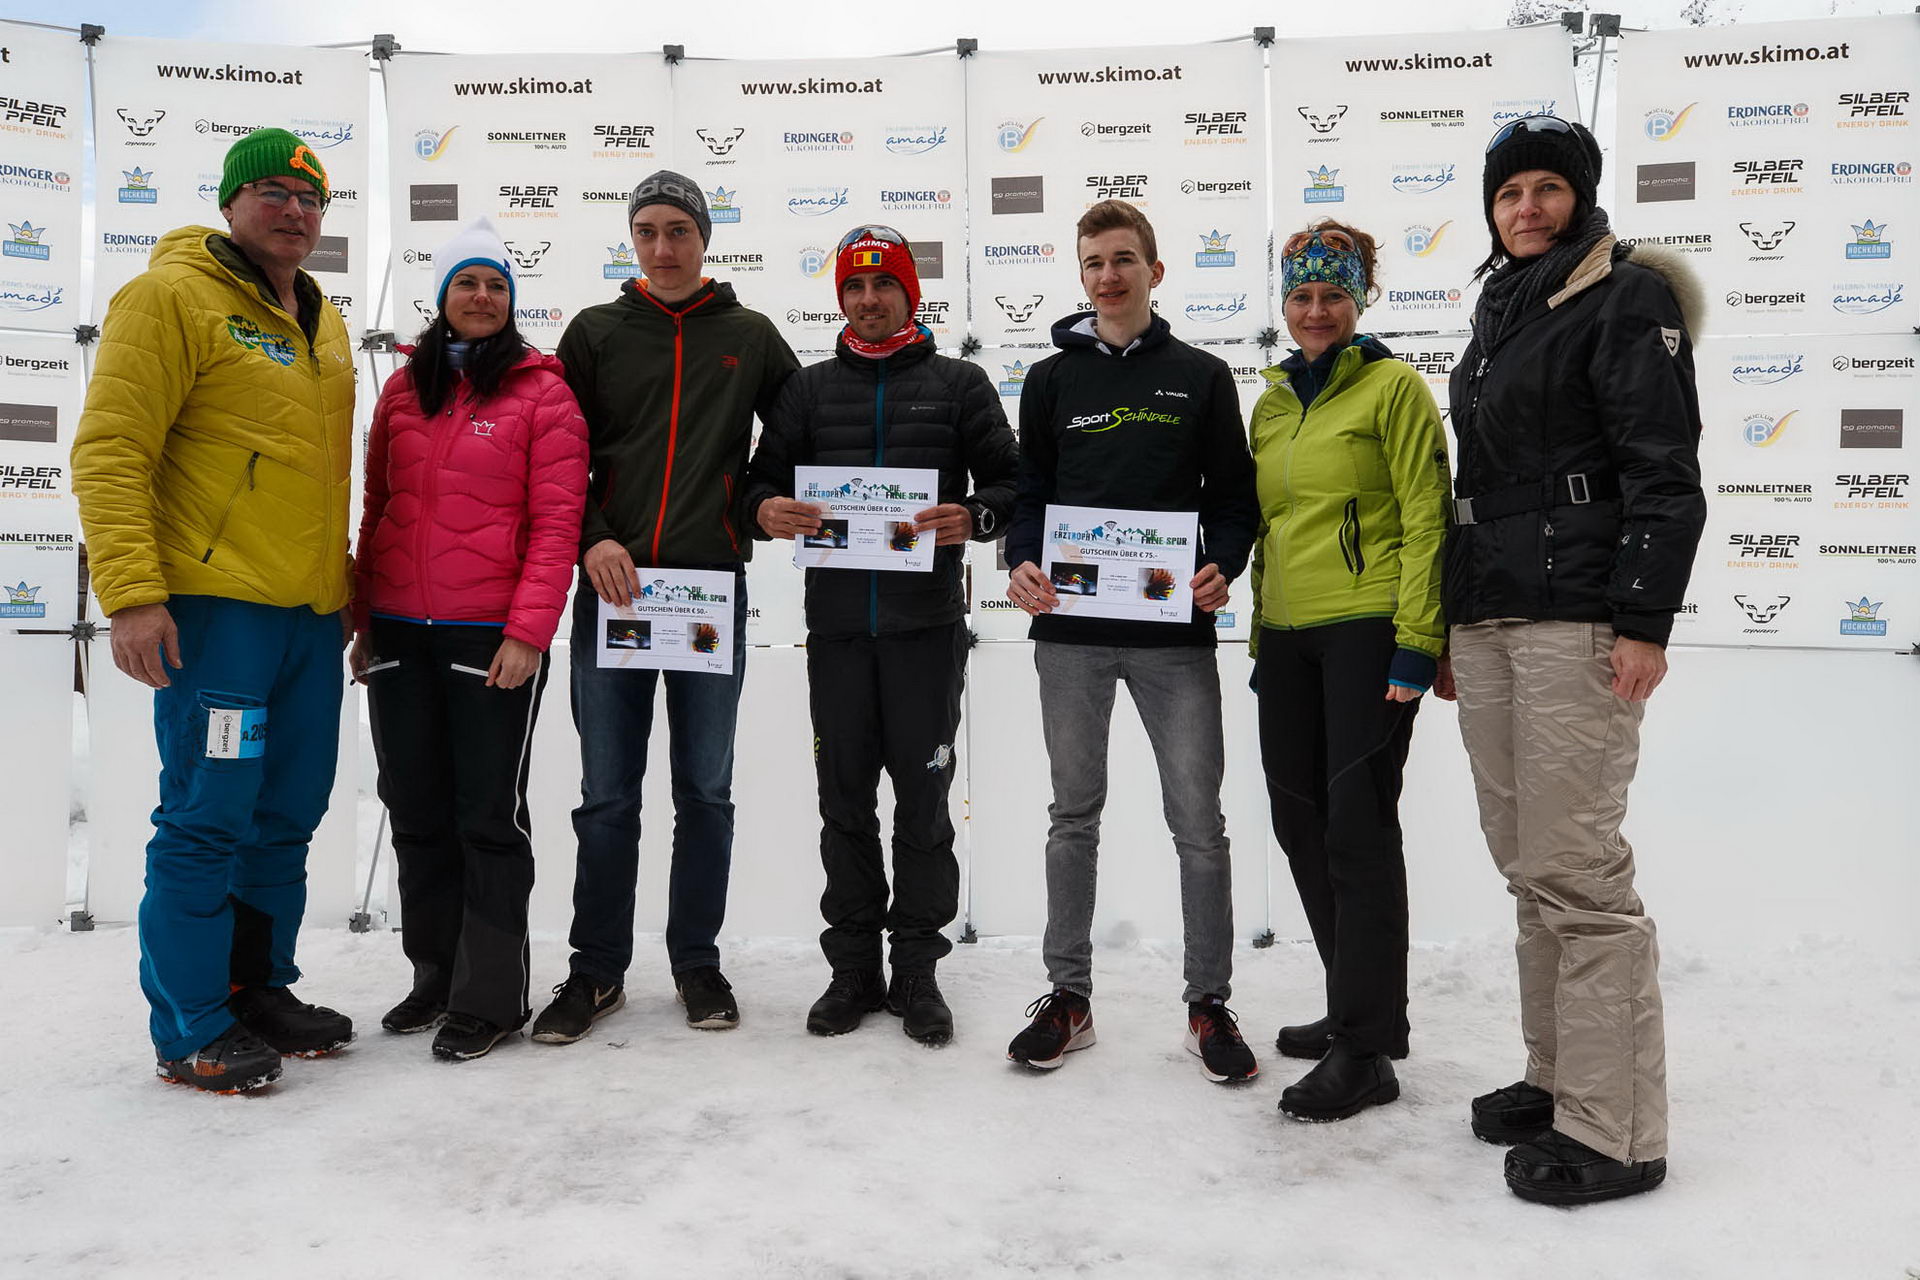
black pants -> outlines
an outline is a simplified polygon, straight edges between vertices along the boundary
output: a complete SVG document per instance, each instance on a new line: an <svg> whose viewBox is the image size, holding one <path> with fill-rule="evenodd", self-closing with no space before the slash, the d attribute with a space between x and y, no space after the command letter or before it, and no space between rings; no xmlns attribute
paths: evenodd
<svg viewBox="0 0 1920 1280"><path fill-rule="evenodd" d="M952 949L941 930L955 918L958 906L958 871L947 801L954 772L954 740L959 721L967 645L964 623L878 637L808 637L807 655L826 886L822 898L822 949L834 970L880 968L882 928L891 934L891 962L896 971L931 968ZM893 884L891 905L877 814L877 787L882 767L889 775L895 799L892 833Z"/></svg>
<svg viewBox="0 0 1920 1280"><path fill-rule="evenodd" d="M1408 917L1405 866L1397 806L1417 703L1386 700L1387 674L1395 647L1393 624L1388 619L1360 619L1300 630L1262 629L1257 664L1261 750L1274 830L1285 853L1326 974L1327 1006L1336 1033L1362 1052L1400 1051L1406 1044Z"/></svg>
<svg viewBox="0 0 1920 1280"><path fill-rule="evenodd" d="M372 631L376 657L369 680L372 735L379 767L378 793L389 811L401 902L403 950L414 966L413 993L502 1026L518 1027L529 1011L528 904L535 873L526 798L531 739L549 669L545 656L537 673L515 690L486 686L486 672L503 636L499 626L421 625L375 618Z"/></svg>

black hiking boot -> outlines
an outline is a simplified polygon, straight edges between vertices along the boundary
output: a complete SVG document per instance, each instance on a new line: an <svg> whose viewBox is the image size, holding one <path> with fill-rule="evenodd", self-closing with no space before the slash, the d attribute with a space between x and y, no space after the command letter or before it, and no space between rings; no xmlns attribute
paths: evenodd
<svg viewBox="0 0 1920 1280"><path fill-rule="evenodd" d="M246 986L230 994L228 1007L242 1025L282 1056L320 1057L347 1045L356 1038L350 1018L330 1008L303 1003L285 986Z"/></svg>
<svg viewBox="0 0 1920 1280"><path fill-rule="evenodd" d="M932 969L904 970L895 969L885 999L886 1007L890 1013L902 1017L904 1034L920 1043L932 1047L943 1046L951 1041L954 1027L951 1010L942 996Z"/></svg>
<svg viewBox="0 0 1920 1280"><path fill-rule="evenodd" d="M386 1012L381 1021L382 1028L391 1033L408 1035L427 1031L436 1026L445 1012L445 1003L415 994L410 994Z"/></svg>
<svg viewBox="0 0 1920 1280"><path fill-rule="evenodd" d="M237 1022L200 1049L180 1059L167 1059L156 1055L155 1074L165 1080L220 1094L233 1094L253 1090L271 1083L282 1075L281 1054Z"/></svg>
<svg viewBox="0 0 1920 1280"><path fill-rule="evenodd" d="M832 1036L849 1033L858 1027L866 1014L881 1009L887 1000L888 992L879 969L836 969L826 989L810 1008L806 1020L807 1031L817 1035Z"/></svg>
<svg viewBox="0 0 1920 1280"><path fill-rule="evenodd" d="M1281 1027L1276 1037L1275 1048L1283 1056L1305 1060L1317 1060L1324 1056L1331 1043L1334 1032L1333 1020L1330 1015L1308 1024ZM1395 1061L1408 1058L1408 1049L1404 1041L1392 1049L1388 1056Z"/></svg>

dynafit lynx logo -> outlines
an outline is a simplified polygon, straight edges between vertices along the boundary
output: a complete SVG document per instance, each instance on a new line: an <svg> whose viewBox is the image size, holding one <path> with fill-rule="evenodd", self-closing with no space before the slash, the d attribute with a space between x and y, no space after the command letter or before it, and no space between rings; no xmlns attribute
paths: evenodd
<svg viewBox="0 0 1920 1280"><path fill-rule="evenodd" d="M23 580L16 585L4 587L4 600L0 602L0 618L21 619L45 619L47 606L36 598L45 587L30 586Z"/></svg>

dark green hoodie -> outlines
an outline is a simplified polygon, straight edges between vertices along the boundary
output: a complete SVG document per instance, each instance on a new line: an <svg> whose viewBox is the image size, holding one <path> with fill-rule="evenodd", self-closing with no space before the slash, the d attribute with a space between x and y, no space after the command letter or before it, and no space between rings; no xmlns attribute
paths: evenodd
<svg viewBox="0 0 1920 1280"><path fill-rule="evenodd" d="M738 566L751 555L751 539L743 528L741 497L755 413L764 420L797 360L770 320L739 303L730 284L707 281L690 297L672 306L655 300L642 283L628 280L618 300L581 311L569 325L556 351L588 425L591 474L582 527L581 552L610 537L622 543L637 565L724 569Z"/></svg>

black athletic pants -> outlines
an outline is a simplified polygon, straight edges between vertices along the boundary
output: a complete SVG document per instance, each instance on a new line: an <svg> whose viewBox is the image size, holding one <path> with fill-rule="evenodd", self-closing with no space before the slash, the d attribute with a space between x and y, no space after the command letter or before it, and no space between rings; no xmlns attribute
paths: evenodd
<svg viewBox="0 0 1920 1280"><path fill-rule="evenodd" d="M807 652L824 870L822 949L833 970L880 968L882 928L891 934L891 962L895 971L929 970L952 949L942 931L958 910L958 871L948 806L968 639L963 622L948 625L879 637L808 637ZM892 833L893 886L891 904L877 813L878 778L885 768L895 796Z"/></svg>
<svg viewBox="0 0 1920 1280"><path fill-rule="evenodd" d="M486 686L487 670L503 636L498 626L424 625L374 618L372 634L375 658L368 679L372 734L379 767L378 792L389 813L401 901L403 950L414 966L413 993L501 1026L518 1027L529 1015L528 904L535 873L526 799L531 740L549 665L545 655L536 674L515 690Z"/></svg>
<svg viewBox="0 0 1920 1280"><path fill-rule="evenodd" d="M1298 630L1262 629L1257 660L1260 742L1274 830L1284 850L1326 974L1327 1006L1336 1034L1361 1052L1399 1052L1406 1044L1408 917L1405 867L1397 805L1417 702L1398 703L1384 698L1396 640L1390 619L1367 618Z"/></svg>

